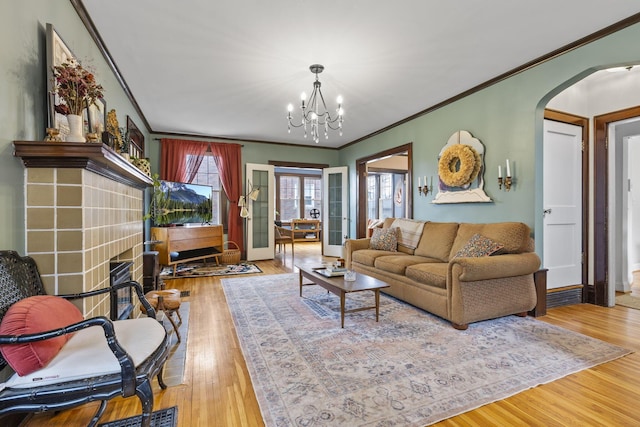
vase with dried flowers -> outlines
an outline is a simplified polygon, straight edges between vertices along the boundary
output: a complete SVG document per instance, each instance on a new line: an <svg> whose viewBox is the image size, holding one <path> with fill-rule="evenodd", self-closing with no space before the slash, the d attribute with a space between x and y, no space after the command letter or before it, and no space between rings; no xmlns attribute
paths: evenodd
<svg viewBox="0 0 640 427"><path fill-rule="evenodd" d="M82 113L84 109L90 105L95 104L97 99L103 97L103 87L97 83L93 74L84 68L74 60L69 61L53 67L53 71L55 82L55 87L54 91L59 97L62 103L55 105L56 112L67 116L71 133L67 136L66 141L71 142L85 142L85 138L82 133L83 125Z"/></svg>

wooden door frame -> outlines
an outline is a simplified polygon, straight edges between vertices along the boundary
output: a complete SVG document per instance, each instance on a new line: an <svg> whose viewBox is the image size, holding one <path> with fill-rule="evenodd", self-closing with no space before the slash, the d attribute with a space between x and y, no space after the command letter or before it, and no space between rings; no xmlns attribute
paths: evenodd
<svg viewBox="0 0 640 427"><path fill-rule="evenodd" d="M409 218L413 218L412 176L412 142L377 153L356 160L356 185L358 190L356 206L356 238L361 238L366 237L367 233L366 227L367 197L367 162L383 157L397 154L407 152L407 176L408 183L407 198L408 202L407 209L407 214Z"/></svg>
<svg viewBox="0 0 640 427"><path fill-rule="evenodd" d="M584 290L588 288L589 252L589 187L589 118L550 109L545 109L544 114L544 119L578 126L582 128L582 156L581 160L582 176L582 201L581 205L582 211L582 239L581 248L583 256L582 260L581 281L583 286L582 301L586 303L586 296L589 292Z"/></svg>
<svg viewBox="0 0 640 427"><path fill-rule="evenodd" d="M609 124L615 122L640 116L640 106L637 106L594 117L594 238L594 281L593 292L587 295L587 302L603 306L609 306L608 259L609 254L608 223L608 165L609 159L608 152L608 130Z"/></svg>

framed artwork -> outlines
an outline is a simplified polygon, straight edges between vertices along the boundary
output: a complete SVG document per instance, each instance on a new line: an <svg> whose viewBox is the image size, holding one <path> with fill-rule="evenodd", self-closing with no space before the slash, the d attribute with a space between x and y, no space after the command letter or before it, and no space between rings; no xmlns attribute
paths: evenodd
<svg viewBox="0 0 640 427"><path fill-rule="evenodd" d="M106 117L107 113L105 100L102 98L98 98L93 106L92 104L87 108L88 132L92 132L97 134L100 139L102 134L106 129Z"/></svg>
<svg viewBox="0 0 640 427"><path fill-rule="evenodd" d="M129 152L132 157L140 158L144 158L144 136L137 126L135 124L129 115L127 118L127 129L130 141Z"/></svg>
<svg viewBox="0 0 640 427"><path fill-rule="evenodd" d="M46 23L46 44L47 66L47 82L48 104L48 120L47 127L60 129L60 136L64 141L69 132L69 126L66 116L55 111L55 105L59 103L58 95L54 94L55 84L53 67L75 59L74 55L54 28L52 24Z"/></svg>

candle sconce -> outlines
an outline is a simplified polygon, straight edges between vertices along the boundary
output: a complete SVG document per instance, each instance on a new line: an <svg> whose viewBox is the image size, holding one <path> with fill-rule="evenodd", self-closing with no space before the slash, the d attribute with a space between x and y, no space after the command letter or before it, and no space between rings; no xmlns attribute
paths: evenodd
<svg viewBox="0 0 640 427"><path fill-rule="evenodd" d="M498 180L499 188L501 191L504 185L504 191L510 191L513 184L513 181L511 173L509 159L506 159L506 177L502 178L502 167L500 164L498 167Z"/></svg>
<svg viewBox="0 0 640 427"><path fill-rule="evenodd" d="M430 193L433 194L433 179L431 176L431 182L429 185L427 182L426 176L424 176L424 185L421 185L420 177L418 177L418 186L417 188L419 197L420 196L426 196Z"/></svg>

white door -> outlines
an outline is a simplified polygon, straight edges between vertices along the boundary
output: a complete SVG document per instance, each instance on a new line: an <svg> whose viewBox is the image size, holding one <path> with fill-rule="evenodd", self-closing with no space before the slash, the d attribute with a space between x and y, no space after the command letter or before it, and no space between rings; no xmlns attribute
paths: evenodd
<svg viewBox="0 0 640 427"><path fill-rule="evenodd" d="M275 238L274 233L274 202L275 198L274 185L274 166L269 165L246 163L246 179L245 188L246 202L248 210L248 216L246 219L247 241L247 260L251 261L256 260L273 259L274 253ZM253 200L248 196L252 189L259 189L256 200Z"/></svg>
<svg viewBox="0 0 640 427"><path fill-rule="evenodd" d="M627 219L622 221L627 224L626 233L626 254L623 285L622 291L628 292L633 281L633 271L640 270L640 168L636 167L640 158L640 136L634 136L623 139L626 150L626 164L624 169L623 176L627 176L627 186L623 186L627 191L626 199L623 195L623 214L623 218Z"/></svg>
<svg viewBox="0 0 640 427"><path fill-rule="evenodd" d="M343 244L348 235L348 213L349 209L348 202L348 166L336 167L323 169L323 228L322 232L323 244L323 254L326 256L342 257L343 251Z"/></svg>
<svg viewBox="0 0 640 427"><path fill-rule="evenodd" d="M582 282L582 127L549 120L544 120L543 159L544 250L543 259L543 266L548 269L547 280L547 288L551 289L583 283Z"/></svg>

